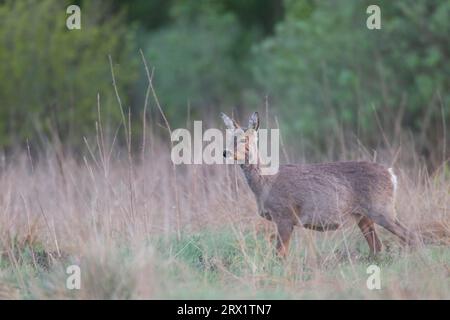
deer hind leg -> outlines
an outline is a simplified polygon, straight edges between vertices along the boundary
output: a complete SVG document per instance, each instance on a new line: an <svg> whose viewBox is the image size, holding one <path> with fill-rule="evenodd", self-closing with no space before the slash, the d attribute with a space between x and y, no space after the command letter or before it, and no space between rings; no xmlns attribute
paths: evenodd
<svg viewBox="0 0 450 320"><path fill-rule="evenodd" d="M407 244L413 246L418 244L419 242L420 237L417 233L413 232L412 231L407 229L400 221L395 218L394 221L395 225L401 229L402 229L405 234L406 234L407 240Z"/></svg>
<svg viewBox="0 0 450 320"><path fill-rule="evenodd" d="M374 222L370 219L366 217L362 216L364 217L359 217L358 226L363 234L368 244L370 251L371 255L375 255L381 251L382 245L376 233L374 226Z"/></svg>
<svg viewBox="0 0 450 320"><path fill-rule="evenodd" d="M290 241L294 226L290 221L278 221L280 222L276 222L277 228L277 243L276 247L278 255L282 258L285 258L288 252L289 246Z"/></svg>
<svg viewBox="0 0 450 320"><path fill-rule="evenodd" d="M374 211L372 210L368 216L372 220L379 225L383 227L398 237L405 243L413 245L414 241L410 235L409 231L397 221L391 218L387 210Z"/></svg>

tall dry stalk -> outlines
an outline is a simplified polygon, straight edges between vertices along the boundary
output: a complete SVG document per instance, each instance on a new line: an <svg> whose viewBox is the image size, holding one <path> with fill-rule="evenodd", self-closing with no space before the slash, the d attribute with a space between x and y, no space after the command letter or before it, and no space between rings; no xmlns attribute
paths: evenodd
<svg viewBox="0 0 450 320"><path fill-rule="evenodd" d="M159 111L164 120L167 129L169 133L169 136L171 148L173 148L173 142L171 138L172 136L172 131L170 125L160 104L159 99L154 88L153 83L153 70L151 75L142 49L140 50L141 57L144 65L149 87ZM180 221L181 217L181 213L179 200L178 183L177 171L175 163L172 163L172 172L174 180L175 195L176 217L176 224L177 236L179 240L181 237L181 223Z"/></svg>

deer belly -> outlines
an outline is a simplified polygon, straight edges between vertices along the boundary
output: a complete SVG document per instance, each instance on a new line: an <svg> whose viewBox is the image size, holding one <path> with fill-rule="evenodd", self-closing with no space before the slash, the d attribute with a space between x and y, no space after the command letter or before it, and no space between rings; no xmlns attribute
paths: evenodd
<svg viewBox="0 0 450 320"><path fill-rule="evenodd" d="M305 228L317 231L330 231L338 229L340 226L340 224L329 224L317 225L307 224L303 224L303 228L304 226Z"/></svg>
<svg viewBox="0 0 450 320"><path fill-rule="evenodd" d="M319 213L308 213L300 215L299 219L302 226L306 228L318 231L324 231L335 230L339 228L344 222L343 217L335 212L331 213Z"/></svg>

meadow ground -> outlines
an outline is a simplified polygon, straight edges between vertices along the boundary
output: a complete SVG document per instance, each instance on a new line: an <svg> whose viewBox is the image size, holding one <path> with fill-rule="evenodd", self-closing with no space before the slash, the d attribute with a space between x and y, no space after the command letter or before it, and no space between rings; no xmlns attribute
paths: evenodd
<svg viewBox="0 0 450 320"><path fill-rule="evenodd" d="M297 228L287 261L281 263L274 254L270 236L273 226L257 215L255 200L236 166L173 166L169 159L169 148L153 143L142 157L131 164L126 153L91 147L85 158L79 159L50 149L35 159L26 154L19 154L14 162L2 164L0 179L0 297L6 299L128 299L201 298L346 299L402 299L407 298L450 299L450 182L449 167L442 166L431 175L416 162L400 158L394 165L399 178L397 205L399 219L424 237L422 243L414 248L403 247L395 236L378 227L385 251L376 258L369 258L367 245L356 226L350 225L337 231L323 233ZM81 290L68 290L66 286L66 267L75 264L81 268ZM369 290L366 285L367 267L376 263L381 269L381 290ZM350 159L369 159L368 153L356 152L342 157Z"/></svg>

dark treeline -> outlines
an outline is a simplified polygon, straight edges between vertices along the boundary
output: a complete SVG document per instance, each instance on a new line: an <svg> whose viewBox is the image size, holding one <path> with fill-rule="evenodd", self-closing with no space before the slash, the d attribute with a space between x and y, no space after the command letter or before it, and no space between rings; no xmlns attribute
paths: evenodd
<svg viewBox="0 0 450 320"><path fill-rule="evenodd" d="M139 139L147 84L138 49L143 50L150 65L155 68L154 84L169 120L174 127L185 126L188 109L191 119L216 119L219 111L233 112L243 117L255 109L264 111L266 97L272 114L277 116L286 142L302 140L302 151L320 154L349 137L356 137L365 145L373 148L383 142L383 135L401 144L401 137L413 137L418 152L436 166L448 155L450 111L449 55L450 1L376 1L381 9L381 30L369 30L366 25L368 1L258 0L241 1L235 0L202 1L194 0L116 0L110 1L2 0L0 7L0 146L7 149L25 145L27 139L34 145L43 145L56 139L69 148L79 151L83 144L83 136L91 137L95 135L97 115L97 93L100 97L106 131L112 135L121 122L121 116L113 90L108 55L112 58L119 90L126 112L130 111L133 121L133 134ZM66 7L73 2L81 6L83 29L70 31L65 27ZM158 120L159 115L151 101L149 116ZM447 143L447 155L442 154Z"/></svg>

